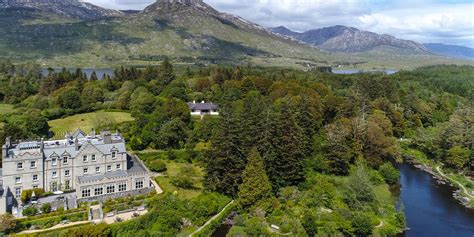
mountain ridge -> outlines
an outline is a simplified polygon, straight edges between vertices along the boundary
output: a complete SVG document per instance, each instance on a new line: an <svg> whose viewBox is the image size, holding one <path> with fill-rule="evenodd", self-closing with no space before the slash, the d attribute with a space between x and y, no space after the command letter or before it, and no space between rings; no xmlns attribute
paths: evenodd
<svg viewBox="0 0 474 237"><path fill-rule="evenodd" d="M474 60L474 48L468 47L467 46L453 45L437 43L425 43L424 46L429 50L437 54L455 58Z"/></svg>
<svg viewBox="0 0 474 237"><path fill-rule="evenodd" d="M425 54L429 53L423 45L413 41L399 39L387 34L379 34L367 31L363 31L353 27L349 27L341 25L334 26L309 30L301 33L293 31L283 26L272 28L269 29L276 33L288 36L315 46L323 50L331 52L354 53L368 52L377 48L380 47L386 46L403 49L415 54Z"/></svg>

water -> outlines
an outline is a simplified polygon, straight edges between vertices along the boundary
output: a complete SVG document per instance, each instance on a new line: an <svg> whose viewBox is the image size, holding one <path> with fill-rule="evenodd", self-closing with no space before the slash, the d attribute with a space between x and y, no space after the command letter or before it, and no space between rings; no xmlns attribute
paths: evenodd
<svg viewBox="0 0 474 237"><path fill-rule="evenodd" d="M83 73L87 73L86 74L89 79L94 70L99 80L101 80L103 75L105 74L111 76L113 76L113 73L114 69L110 68L84 68L86 69L82 69ZM43 68L41 71L41 72L43 76L47 76L49 72L47 68ZM61 72L62 70L62 68L54 68L55 72ZM76 68L66 68L71 72L75 72L76 70Z"/></svg>
<svg viewBox="0 0 474 237"><path fill-rule="evenodd" d="M399 166L401 173L401 191L400 198L403 203L407 222L407 227L411 229L401 236L410 237L474 237L474 211L467 209L460 204L451 196L455 189L447 185L439 184L429 174L414 167L408 164L403 164Z"/></svg>
<svg viewBox="0 0 474 237"><path fill-rule="evenodd" d="M361 73L366 72L383 72L387 74L387 75L391 75L396 73L399 71L395 69L377 70L369 70L351 69L345 69L343 70L333 70L333 73L336 74L345 74L345 75Z"/></svg>

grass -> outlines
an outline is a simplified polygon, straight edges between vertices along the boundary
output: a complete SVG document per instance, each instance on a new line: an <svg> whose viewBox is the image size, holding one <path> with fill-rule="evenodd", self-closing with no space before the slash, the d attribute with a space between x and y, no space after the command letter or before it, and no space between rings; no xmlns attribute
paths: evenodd
<svg viewBox="0 0 474 237"><path fill-rule="evenodd" d="M14 110L13 105L9 104L0 104L0 115L10 113L15 111L15 108Z"/></svg>
<svg viewBox="0 0 474 237"><path fill-rule="evenodd" d="M164 174L164 176L160 176L155 178L156 181L164 191L172 193L176 193L180 197L190 199L199 196L203 191L203 181L204 173L201 168L195 165L186 163L180 163L168 161L166 162L167 170ZM195 175L192 176L194 183L194 187L191 189L183 189L176 186L172 184L172 179L180 174L180 170L190 164L196 170Z"/></svg>
<svg viewBox="0 0 474 237"><path fill-rule="evenodd" d="M68 132L73 132L79 129L87 133L93 128L95 129L102 128L116 124L132 121L134 120L130 113L122 112L113 112L97 111L99 112L88 113L76 115L60 119L49 121L48 123L51 128L50 130L54 133L54 138L59 138L63 137Z"/></svg>

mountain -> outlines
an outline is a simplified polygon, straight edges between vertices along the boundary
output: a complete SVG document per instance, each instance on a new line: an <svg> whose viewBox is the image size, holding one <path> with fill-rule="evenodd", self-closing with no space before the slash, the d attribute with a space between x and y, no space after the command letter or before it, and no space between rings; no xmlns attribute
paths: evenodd
<svg viewBox="0 0 474 237"><path fill-rule="evenodd" d="M147 7L142 11L117 11L105 9L77 0L0 0L0 58L7 58L17 62L33 61L45 67L108 67L122 65L146 65L159 63L166 56L179 63L188 63L206 64L213 63L236 64L247 64L303 68L328 65L340 65L370 68L378 67L397 68L408 68L439 63L456 63L451 60L430 54L404 54L397 48L388 48L383 51L374 51L362 54L348 54L344 52L325 52L304 42L269 31L261 26L234 15L220 12L201 0L159 0Z"/></svg>
<svg viewBox="0 0 474 237"><path fill-rule="evenodd" d="M80 19L85 20L89 20L98 19L106 17L115 17L124 15L119 11L111 10L99 7L89 3L78 1L80 0L0 0L0 8L7 9L18 9L25 8L42 12L47 13L52 13L60 15L66 17Z"/></svg>
<svg viewBox="0 0 474 237"><path fill-rule="evenodd" d="M382 35L366 31L362 31L355 28L338 25L331 27L327 27L319 29L310 30L302 33L292 31L284 27L270 28L273 32L291 37L315 46L323 50L332 52L355 53L367 52L386 47L392 48L408 54L426 54L428 53L425 47L418 43L411 41L398 39L392 36L385 34Z"/></svg>
<svg viewBox="0 0 474 237"><path fill-rule="evenodd" d="M467 47L465 46L449 45L437 43L427 43L423 45L430 51L437 54L455 58L466 59L474 60L474 48Z"/></svg>

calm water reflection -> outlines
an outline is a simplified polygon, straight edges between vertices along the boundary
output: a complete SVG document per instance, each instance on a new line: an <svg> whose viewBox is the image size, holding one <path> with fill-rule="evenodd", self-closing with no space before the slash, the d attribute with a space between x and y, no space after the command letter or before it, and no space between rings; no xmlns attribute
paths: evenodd
<svg viewBox="0 0 474 237"><path fill-rule="evenodd" d="M465 208L452 197L452 193L454 189L446 185L439 184L427 173L407 164L403 164L399 166L401 173L401 191L400 198L404 205L408 228L411 228L402 236L411 237L438 237L474 237L474 212Z"/></svg>

